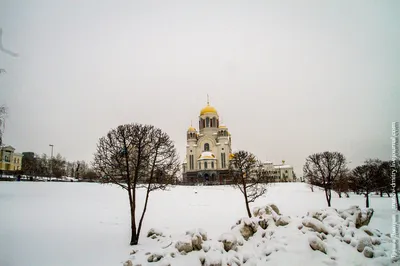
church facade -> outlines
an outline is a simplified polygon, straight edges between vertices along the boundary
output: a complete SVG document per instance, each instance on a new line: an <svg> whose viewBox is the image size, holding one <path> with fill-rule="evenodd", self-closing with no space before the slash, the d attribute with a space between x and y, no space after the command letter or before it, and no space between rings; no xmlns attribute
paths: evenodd
<svg viewBox="0 0 400 266"><path fill-rule="evenodd" d="M187 134L186 156L182 166L183 174L183 183L197 183L224 184L231 182L228 172L229 164L229 160L232 153L231 142L231 135L226 126L221 123L217 110L208 103L200 112L198 120L198 129L192 126L188 127Z"/></svg>

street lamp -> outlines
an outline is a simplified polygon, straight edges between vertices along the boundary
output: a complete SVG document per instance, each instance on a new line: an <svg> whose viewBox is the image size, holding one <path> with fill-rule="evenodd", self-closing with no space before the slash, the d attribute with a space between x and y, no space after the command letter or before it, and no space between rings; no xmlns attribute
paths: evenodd
<svg viewBox="0 0 400 266"><path fill-rule="evenodd" d="M53 160L52 162L53 156L53 149L54 145L53 144L49 144L50 148L51 146L51 151L50 166L50 171L51 177L53 173L52 172L52 166Z"/></svg>

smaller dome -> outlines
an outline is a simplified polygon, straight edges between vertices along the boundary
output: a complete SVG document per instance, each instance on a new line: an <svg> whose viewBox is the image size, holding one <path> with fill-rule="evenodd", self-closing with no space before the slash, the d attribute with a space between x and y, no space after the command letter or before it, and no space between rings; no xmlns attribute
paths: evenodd
<svg viewBox="0 0 400 266"><path fill-rule="evenodd" d="M215 108L213 107L208 104L207 105L207 106L202 109L201 108L200 115L209 114L213 114L217 115L218 114Z"/></svg>
<svg viewBox="0 0 400 266"><path fill-rule="evenodd" d="M234 157L234 154L232 153L230 153L229 158L231 161Z"/></svg>
<svg viewBox="0 0 400 266"><path fill-rule="evenodd" d="M187 131L190 132L196 132L196 129L194 127L190 126Z"/></svg>

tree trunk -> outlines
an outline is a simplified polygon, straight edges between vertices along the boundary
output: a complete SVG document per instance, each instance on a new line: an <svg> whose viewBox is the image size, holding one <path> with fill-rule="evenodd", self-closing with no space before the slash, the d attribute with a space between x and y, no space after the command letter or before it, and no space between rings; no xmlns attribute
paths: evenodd
<svg viewBox="0 0 400 266"><path fill-rule="evenodd" d="M325 194L328 205L328 207L331 207L331 194L329 189L325 189Z"/></svg>
<svg viewBox="0 0 400 266"><path fill-rule="evenodd" d="M147 188L147 189L145 201L144 207L139 223L137 234L137 242L139 239L140 233L142 225L143 220L147 209L148 202L150 190L151 183L150 180Z"/></svg>
<svg viewBox="0 0 400 266"><path fill-rule="evenodd" d="M130 245L137 245L138 243L139 237L136 230L135 210L135 202L134 197L136 196L131 194L131 190L129 189L128 193L129 193L130 206L131 214L131 238Z"/></svg>
<svg viewBox="0 0 400 266"><path fill-rule="evenodd" d="M252 217L251 212L249 207L249 203L247 199L247 195L245 198L246 207L248 216L250 219Z"/></svg>
<svg viewBox="0 0 400 266"><path fill-rule="evenodd" d="M399 201L398 192L399 191L395 190L396 201L397 205L397 210L400 211L400 206Z"/></svg>
<svg viewBox="0 0 400 266"><path fill-rule="evenodd" d="M340 191L336 193L338 194L338 195L340 199L341 197L342 199L342 195Z"/></svg>
<svg viewBox="0 0 400 266"><path fill-rule="evenodd" d="M386 193L390 199L390 192L387 191Z"/></svg>
<svg viewBox="0 0 400 266"><path fill-rule="evenodd" d="M252 217L251 212L249 206L249 204L247 196L247 191L245 182L243 178L242 177L243 193L245 200L246 208L249 219L250 218Z"/></svg>
<svg viewBox="0 0 400 266"><path fill-rule="evenodd" d="M380 190L380 197L383 197L383 190Z"/></svg>
<svg viewBox="0 0 400 266"><path fill-rule="evenodd" d="M366 208L369 208L369 193L367 193L365 194L366 200Z"/></svg>

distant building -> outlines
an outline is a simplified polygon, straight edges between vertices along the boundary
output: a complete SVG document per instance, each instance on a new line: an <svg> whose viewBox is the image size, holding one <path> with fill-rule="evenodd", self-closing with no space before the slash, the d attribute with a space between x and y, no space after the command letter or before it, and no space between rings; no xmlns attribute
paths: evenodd
<svg viewBox="0 0 400 266"><path fill-rule="evenodd" d="M199 132L195 127L190 126L187 131L186 157L183 163L183 183L206 183L223 184L227 182L229 178L228 172L230 155L232 151L231 146L231 135L225 125L221 124L217 110L208 103L200 112L199 117Z"/></svg>
<svg viewBox="0 0 400 266"><path fill-rule="evenodd" d="M22 154L20 153L16 153L14 148L11 146L0 147L0 171L9 172L16 171L20 171L22 168Z"/></svg>
<svg viewBox="0 0 400 266"><path fill-rule="evenodd" d="M285 164L285 161L282 161L282 164L274 165L271 161L267 161L263 163L263 168L265 169L275 182L292 182L296 181L294 175L293 168L291 165Z"/></svg>

